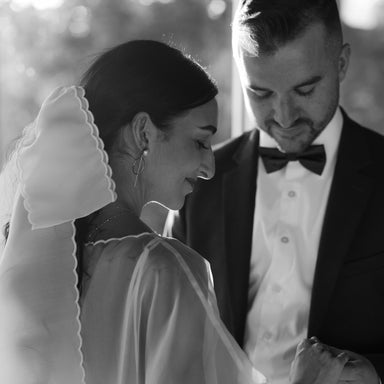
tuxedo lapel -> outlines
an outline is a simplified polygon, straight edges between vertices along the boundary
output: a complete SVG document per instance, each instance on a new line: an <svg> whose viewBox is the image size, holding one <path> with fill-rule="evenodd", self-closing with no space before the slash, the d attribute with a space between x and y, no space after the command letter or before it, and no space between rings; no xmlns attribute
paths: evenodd
<svg viewBox="0 0 384 384"><path fill-rule="evenodd" d="M364 212L372 190L373 180L370 172L372 161L362 128L357 126L344 113L344 123L339 148L336 166L323 225L313 286L308 332L309 336L316 335L319 330L330 299L337 280L340 268L351 244L355 231Z"/></svg>
<svg viewBox="0 0 384 384"><path fill-rule="evenodd" d="M222 187L225 218L225 243L228 267L228 282L235 329L235 336L240 345L243 341L244 327L247 309L250 255L251 253L252 233L256 187L258 132L254 130L248 140L244 140L243 145L240 145L233 158L231 167L224 174Z"/></svg>

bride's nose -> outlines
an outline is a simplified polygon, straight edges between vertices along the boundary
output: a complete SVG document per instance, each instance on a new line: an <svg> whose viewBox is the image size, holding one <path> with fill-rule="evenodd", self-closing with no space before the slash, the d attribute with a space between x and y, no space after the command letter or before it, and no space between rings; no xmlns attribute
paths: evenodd
<svg viewBox="0 0 384 384"><path fill-rule="evenodd" d="M208 180L212 178L214 176L215 172L215 160L214 155L212 150L208 150L204 155L200 168L198 177L204 179Z"/></svg>

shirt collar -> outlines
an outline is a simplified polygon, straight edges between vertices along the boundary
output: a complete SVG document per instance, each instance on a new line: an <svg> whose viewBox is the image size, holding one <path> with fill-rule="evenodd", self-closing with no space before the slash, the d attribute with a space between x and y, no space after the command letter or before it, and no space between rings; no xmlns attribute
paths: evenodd
<svg viewBox="0 0 384 384"><path fill-rule="evenodd" d="M343 116L339 107L337 109L333 117L326 127L321 133L314 141L313 144L317 145L322 144L324 145L327 158L327 162L326 169L329 165L334 164L339 143L343 124Z"/></svg>

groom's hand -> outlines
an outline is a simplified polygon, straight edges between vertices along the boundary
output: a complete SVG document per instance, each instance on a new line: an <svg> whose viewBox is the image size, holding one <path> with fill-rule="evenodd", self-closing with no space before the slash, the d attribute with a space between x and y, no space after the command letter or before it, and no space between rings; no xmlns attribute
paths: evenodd
<svg viewBox="0 0 384 384"><path fill-rule="evenodd" d="M294 361L292 361L289 379L289 384L338 384L340 376L344 366L348 360L348 356L343 352L334 357L328 347L318 342L314 342L311 340L305 339L298 344Z"/></svg>
<svg viewBox="0 0 384 384"><path fill-rule="evenodd" d="M370 361L366 358L353 352L349 351L345 351L348 355L350 360L346 364L342 372L339 380L339 384L379 384L380 380L375 369Z"/></svg>
<svg viewBox="0 0 384 384"><path fill-rule="evenodd" d="M381 382L375 369L371 362L363 356L358 354L351 351L343 350L331 346L327 346L329 351L331 352L333 356L336 356L343 352L347 354L349 358L348 362L345 365L341 374L338 384L380 384ZM314 337L310 339L313 342L319 341Z"/></svg>

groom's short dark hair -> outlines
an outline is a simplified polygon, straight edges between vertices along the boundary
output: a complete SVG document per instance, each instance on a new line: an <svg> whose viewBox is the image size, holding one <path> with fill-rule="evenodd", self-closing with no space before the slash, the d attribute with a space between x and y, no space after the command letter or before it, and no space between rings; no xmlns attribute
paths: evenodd
<svg viewBox="0 0 384 384"><path fill-rule="evenodd" d="M257 56L260 54L272 54L280 47L300 36L309 26L315 23L319 23L323 24L330 37L342 43L342 32L340 18L336 0L240 0L232 25L233 31L234 49L241 48L253 56Z"/></svg>

